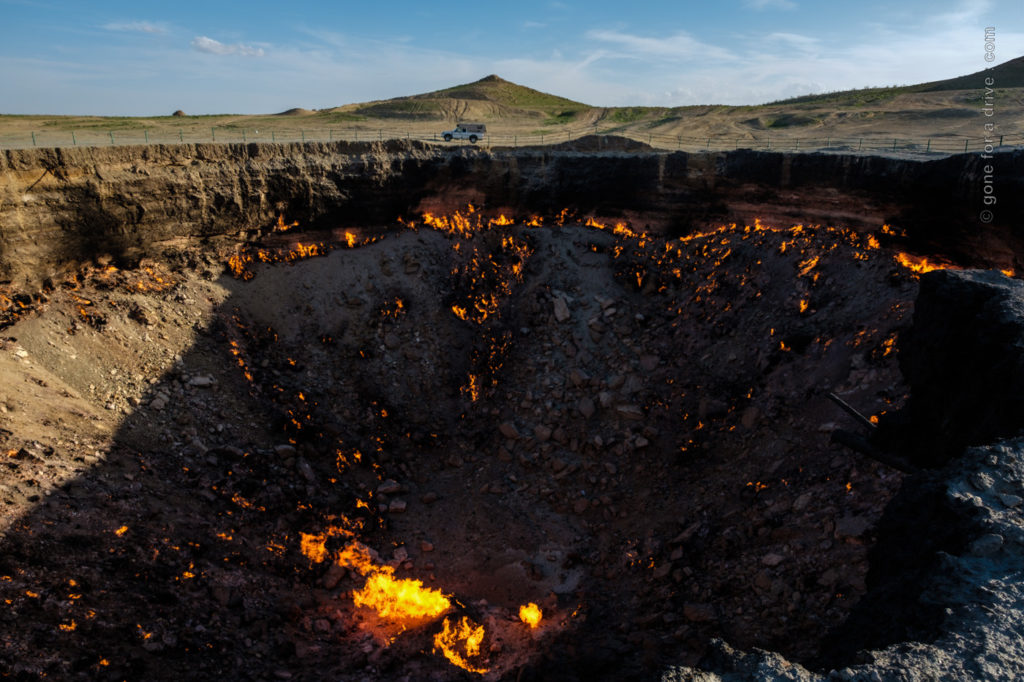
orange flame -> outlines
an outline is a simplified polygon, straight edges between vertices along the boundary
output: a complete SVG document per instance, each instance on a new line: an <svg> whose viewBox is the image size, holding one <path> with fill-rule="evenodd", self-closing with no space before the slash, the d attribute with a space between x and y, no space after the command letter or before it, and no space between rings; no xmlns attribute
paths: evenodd
<svg viewBox="0 0 1024 682"><path fill-rule="evenodd" d="M542 611L538 605L532 602L525 605L520 606L519 613L520 620L530 626L531 629L538 627L542 618Z"/></svg>
<svg viewBox="0 0 1024 682"><path fill-rule="evenodd" d="M488 672L488 668L475 665L468 660L480 657L481 645L486 633L483 625L477 625L467 617L463 616L457 625L453 625L451 619L445 619L442 631L436 634L434 638L435 651L438 650L453 664L470 672L484 674Z"/></svg>
<svg viewBox="0 0 1024 682"><path fill-rule="evenodd" d="M898 263L903 266L918 274L922 274L936 270L947 269L951 269L955 270L960 268L952 264L935 260L930 260L926 257L921 257L901 252L895 256Z"/></svg>
<svg viewBox="0 0 1024 682"><path fill-rule="evenodd" d="M439 590L424 587L422 581L411 579L395 579L393 566L375 564L370 555L370 549L357 542L352 542L333 556L333 561L340 566L352 569L367 578L363 587L353 593L353 600L356 606L372 609L380 618L397 623L404 629L438 617L451 608L451 601ZM302 554L319 564L331 557L326 545L328 538L333 536L352 537L352 532L343 528L331 528L322 534L300 534Z"/></svg>

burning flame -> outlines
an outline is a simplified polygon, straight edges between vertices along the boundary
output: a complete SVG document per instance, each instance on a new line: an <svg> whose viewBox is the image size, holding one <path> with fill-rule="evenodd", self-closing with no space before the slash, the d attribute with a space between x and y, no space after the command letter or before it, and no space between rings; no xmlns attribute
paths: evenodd
<svg viewBox="0 0 1024 682"><path fill-rule="evenodd" d="M333 561L340 566L351 569L368 578L363 587L353 593L353 601L356 606L371 609L382 619L399 624L403 630L440 616L451 608L451 600L439 590L424 587L421 581L413 579L398 579L394 577L395 568L375 563L370 555L370 550L359 542L351 542L333 556ZM327 540L333 536L352 537L352 532L343 528L332 528L322 534L300 533L302 554L318 564L332 557L326 547Z"/></svg>
<svg viewBox="0 0 1024 682"><path fill-rule="evenodd" d="M284 232L289 230L299 225L298 221L293 222L289 224L284 223L283 215L279 215L277 219L277 223L273 226L272 231L275 232Z"/></svg>
<svg viewBox="0 0 1024 682"><path fill-rule="evenodd" d="M532 602L525 605L520 606L519 613L520 620L530 626L531 629L538 627L542 618L542 611L538 605Z"/></svg>
<svg viewBox="0 0 1024 682"><path fill-rule="evenodd" d="M922 274L936 270L947 269L961 269L956 266L951 264L934 260L930 260L926 257L921 257L901 252L895 256L898 263L903 266L918 274Z"/></svg>
<svg viewBox="0 0 1024 682"><path fill-rule="evenodd" d="M451 619L445 619L442 631L436 634L434 638L435 651L439 650L451 663L470 672L481 674L488 673L488 668L475 665L468 660L480 657L481 645L486 634L483 625L477 625L464 615L459 621L457 625L453 625Z"/></svg>

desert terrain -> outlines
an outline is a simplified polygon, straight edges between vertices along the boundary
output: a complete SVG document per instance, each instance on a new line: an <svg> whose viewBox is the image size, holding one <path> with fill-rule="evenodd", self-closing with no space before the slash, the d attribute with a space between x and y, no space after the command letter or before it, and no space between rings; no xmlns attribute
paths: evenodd
<svg viewBox="0 0 1024 682"><path fill-rule="evenodd" d="M705 105L677 107L596 107L518 85L493 75L475 82L434 92L368 103L351 103L319 110L296 107L283 112L264 115L164 115L149 117L4 116L0 111L0 147L219 142L372 141L386 139L410 139L441 142L441 133L461 121L477 121L488 125L487 146L551 145L588 135L614 135L642 141L659 148L688 150L749 148L794 151L822 148L875 152L905 150L921 153L952 153L982 149L986 133L982 124L991 120L998 124L994 139L1010 146L1024 143L1024 58L1018 58L986 72L918 85L862 89L801 97L774 103L745 106ZM992 120L983 117L985 76L998 83L990 103L996 113Z"/></svg>

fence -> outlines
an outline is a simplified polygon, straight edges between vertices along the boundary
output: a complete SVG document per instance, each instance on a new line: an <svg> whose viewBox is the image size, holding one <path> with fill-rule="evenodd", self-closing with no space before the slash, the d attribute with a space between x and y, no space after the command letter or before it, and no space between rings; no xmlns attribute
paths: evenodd
<svg viewBox="0 0 1024 682"><path fill-rule="evenodd" d="M596 126L575 126L551 132L526 134L487 134L479 144L485 147L531 147L565 143L587 136L596 136L598 149L611 136L625 137L660 150L717 151L744 149L797 152L830 151L848 153L870 153L949 154L988 151L998 148L1015 148L1024 146L1024 135L1018 134L984 137L938 136L932 138L848 137L830 137L804 138L783 136L741 137L693 137L642 132L617 128L601 130ZM345 141L362 142L401 139L450 145L470 145L466 140L444 143L439 132L428 134L390 129L344 128L268 129L216 127L168 129L51 130L13 134L0 134L0 148L56 147L204 143L277 143Z"/></svg>

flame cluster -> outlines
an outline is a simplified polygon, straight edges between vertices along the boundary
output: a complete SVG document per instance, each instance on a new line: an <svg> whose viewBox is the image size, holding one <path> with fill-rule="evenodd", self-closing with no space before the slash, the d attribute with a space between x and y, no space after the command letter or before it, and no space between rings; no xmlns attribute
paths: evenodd
<svg viewBox="0 0 1024 682"><path fill-rule="evenodd" d="M395 568L388 565L374 563L367 547L356 541L352 540L339 551L332 553L326 547L328 539L333 536L340 536L351 539L354 534L350 530L334 527L320 534L301 534L301 551L310 560L320 563L329 559L340 566L353 570L366 578L363 587L353 593L353 601L356 606L371 609L380 618L395 624L404 630L441 616L451 608L451 600L439 590L426 588L420 580L395 578Z"/></svg>
<svg viewBox="0 0 1024 682"><path fill-rule="evenodd" d="M468 617L463 616L456 622L449 618L444 619L442 631L436 634L434 638L435 651L439 651L449 662L470 672L481 674L487 673L489 669L473 662L481 657L481 645L486 635L484 627L473 622Z"/></svg>

